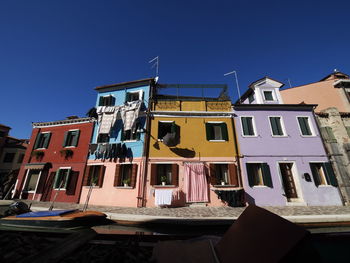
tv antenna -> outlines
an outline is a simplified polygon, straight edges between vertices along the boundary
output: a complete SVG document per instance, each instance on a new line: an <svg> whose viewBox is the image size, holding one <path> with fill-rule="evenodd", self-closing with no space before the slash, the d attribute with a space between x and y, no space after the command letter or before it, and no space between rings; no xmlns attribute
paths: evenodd
<svg viewBox="0 0 350 263"><path fill-rule="evenodd" d="M159 77L159 56L156 56L156 57L150 60L149 63L153 63L152 67L151 68L157 67L156 68L156 77Z"/></svg>
<svg viewBox="0 0 350 263"><path fill-rule="evenodd" d="M235 75L236 87L237 87L239 102L241 98L240 91L238 81L237 72L235 71L230 71L232 72L225 73L224 76L227 76L233 74Z"/></svg>

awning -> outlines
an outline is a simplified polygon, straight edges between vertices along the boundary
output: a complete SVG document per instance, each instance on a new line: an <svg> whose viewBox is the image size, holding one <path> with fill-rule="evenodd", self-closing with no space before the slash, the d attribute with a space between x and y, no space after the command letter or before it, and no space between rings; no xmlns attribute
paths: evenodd
<svg viewBox="0 0 350 263"><path fill-rule="evenodd" d="M45 166L49 163L30 163L25 165L25 169L35 169L40 170L45 168Z"/></svg>

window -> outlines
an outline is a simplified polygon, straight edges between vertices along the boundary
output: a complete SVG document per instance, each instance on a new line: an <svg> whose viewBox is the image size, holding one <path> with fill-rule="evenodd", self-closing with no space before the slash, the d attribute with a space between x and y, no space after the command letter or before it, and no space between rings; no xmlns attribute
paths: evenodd
<svg viewBox="0 0 350 263"><path fill-rule="evenodd" d="M254 100L254 93L253 93L249 95L248 98L249 104L251 104Z"/></svg>
<svg viewBox="0 0 350 263"><path fill-rule="evenodd" d="M273 96L273 92L271 91L265 91L263 92L264 96L264 100L267 101L272 101L274 100Z"/></svg>
<svg viewBox="0 0 350 263"><path fill-rule="evenodd" d="M99 106L114 106L115 104L115 100L114 96L110 95L106 96L100 96L99 101Z"/></svg>
<svg viewBox="0 0 350 263"><path fill-rule="evenodd" d="M108 134L99 134L97 139L97 143L105 143L109 142L109 140L110 138Z"/></svg>
<svg viewBox="0 0 350 263"><path fill-rule="evenodd" d="M320 127L320 129L322 136L325 141L325 142L332 143L336 143L337 141L333 133L333 131L331 127Z"/></svg>
<svg viewBox="0 0 350 263"><path fill-rule="evenodd" d="M305 136L311 136L313 135L310 124L309 119L309 117L297 117L299 125L300 130L302 135Z"/></svg>
<svg viewBox="0 0 350 263"><path fill-rule="evenodd" d="M103 183L105 168L105 166L101 165L90 165L86 167L86 170L83 185L86 186L95 186L102 187Z"/></svg>
<svg viewBox="0 0 350 263"><path fill-rule="evenodd" d="M142 100L142 90L139 91L129 92L126 93L126 97L125 100L126 102L130 102L140 100Z"/></svg>
<svg viewBox="0 0 350 263"><path fill-rule="evenodd" d="M17 163L22 163L24 158L25 154L19 154L18 158Z"/></svg>
<svg viewBox="0 0 350 263"><path fill-rule="evenodd" d="M282 121L281 117L269 117L271 130L273 136L285 136L285 134L284 130L282 126Z"/></svg>
<svg viewBox="0 0 350 263"><path fill-rule="evenodd" d="M24 191L35 191L36 186L39 178L39 173L40 175L41 170L29 170L28 176L27 178L26 185L24 189L26 190Z"/></svg>
<svg viewBox="0 0 350 263"><path fill-rule="evenodd" d="M15 155L15 153L6 153L3 160L4 163L12 163L14 159Z"/></svg>
<svg viewBox="0 0 350 263"><path fill-rule="evenodd" d="M162 140L165 135L173 132L174 122L165 122L159 121L158 124L158 140Z"/></svg>
<svg viewBox="0 0 350 263"><path fill-rule="evenodd" d="M64 138L63 147L77 146L78 144L79 137L80 131L78 130L73 130L69 131L66 131L65 134Z"/></svg>
<svg viewBox="0 0 350 263"><path fill-rule="evenodd" d="M39 133L36 138L35 144L34 145L34 149L44 148L48 148L49 143L51 135L51 133L49 132L45 132L43 133Z"/></svg>
<svg viewBox="0 0 350 263"><path fill-rule="evenodd" d="M317 187L321 185L327 185L338 186L337 181L334 174L333 169L330 163L328 162L324 162L326 163L310 163L310 168L313 176L314 182Z"/></svg>
<svg viewBox="0 0 350 263"><path fill-rule="evenodd" d="M138 167L137 164L124 164L122 165L116 165L115 175L114 186L118 187L119 186L126 186L133 187L133 189L136 185L136 179Z"/></svg>
<svg viewBox="0 0 350 263"><path fill-rule="evenodd" d="M151 164L151 185L172 185L177 186L178 184L178 165L176 164ZM166 183L161 183L164 182Z"/></svg>
<svg viewBox="0 0 350 263"><path fill-rule="evenodd" d="M241 117L242 131L244 136L256 136L254 127L253 118L254 117Z"/></svg>
<svg viewBox="0 0 350 263"><path fill-rule="evenodd" d="M247 163L246 165L248 180L250 186L267 186L272 188L273 187L272 182L269 165L266 163Z"/></svg>
<svg viewBox="0 0 350 263"><path fill-rule="evenodd" d="M224 122L214 123L209 122L205 124L206 126L206 137L208 141L228 141L228 135L226 122L225 124Z"/></svg>
<svg viewBox="0 0 350 263"><path fill-rule="evenodd" d="M121 138L122 141L129 141L136 140L140 140L140 132L138 131L139 129L139 123L137 123L134 129L129 129L131 130L124 131L124 129L122 129Z"/></svg>
<svg viewBox="0 0 350 263"><path fill-rule="evenodd" d="M71 170L70 168L61 168L57 170L54 183L54 188L57 189L66 189L68 184L69 178L69 177Z"/></svg>
<svg viewBox="0 0 350 263"><path fill-rule="evenodd" d="M210 171L210 180L212 185L227 185L238 186L237 167L235 164L211 164L209 165Z"/></svg>
<svg viewBox="0 0 350 263"><path fill-rule="evenodd" d="M5 137L7 134L5 131L0 131L0 137Z"/></svg>

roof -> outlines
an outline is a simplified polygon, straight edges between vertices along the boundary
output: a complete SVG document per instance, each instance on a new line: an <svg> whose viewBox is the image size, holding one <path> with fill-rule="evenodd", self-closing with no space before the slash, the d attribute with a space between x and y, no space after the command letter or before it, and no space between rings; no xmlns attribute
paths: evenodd
<svg viewBox="0 0 350 263"><path fill-rule="evenodd" d="M81 118L69 119L55 121L45 122L33 122L32 124L33 128L43 127L50 126L55 126L66 125L82 123L91 122L95 121L95 119L90 117L85 117Z"/></svg>
<svg viewBox="0 0 350 263"><path fill-rule="evenodd" d="M270 79L283 85L280 87L284 86L284 83L281 82L270 77L266 76L253 82L247 87L252 88L256 85L254 84L257 84L259 82L260 82L265 79Z"/></svg>
<svg viewBox="0 0 350 263"><path fill-rule="evenodd" d="M10 129L12 128L3 124L0 124L0 127L8 128Z"/></svg>
<svg viewBox="0 0 350 263"><path fill-rule="evenodd" d="M157 100L177 100L202 101L231 101L229 100L222 100L218 98L208 97L190 96L185 96L169 95L165 95L159 94L155 96L156 101Z"/></svg>
<svg viewBox="0 0 350 263"><path fill-rule="evenodd" d="M137 86L141 84L148 84L152 81L154 81L154 78L146 78L144 79L137 80L126 82L124 82L112 84L100 86L96 87L95 90L101 90L111 88L119 89L120 88L125 88L125 86L131 86L129 87L136 86Z"/></svg>
<svg viewBox="0 0 350 263"><path fill-rule="evenodd" d="M308 110L312 110L318 105L316 104L235 104L234 106L233 104L234 110L262 110L260 109L267 110L279 110L277 109L286 110L301 110L303 109Z"/></svg>
<svg viewBox="0 0 350 263"><path fill-rule="evenodd" d="M336 72L334 72L326 76L319 81L324 81L328 79L333 76L335 77L333 78L341 78L346 77L344 78L349 78L349 75L346 74L338 71Z"/></svg>

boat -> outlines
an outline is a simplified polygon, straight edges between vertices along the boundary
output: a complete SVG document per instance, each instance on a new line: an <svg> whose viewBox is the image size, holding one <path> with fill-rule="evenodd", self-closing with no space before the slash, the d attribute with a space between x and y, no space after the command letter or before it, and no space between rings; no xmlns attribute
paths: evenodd
<svg viewBox="0 0 350 263"><path fill-rule="evenodd" d="M4 217L0 219L0 226L21 228L38 229L52 228L69 229L76 228L89 227L101 224L108 224L108 219L106 218L106 214L96 211L83 211L76 209L69 210L61 210L45 211L29 212L21 214Z"/></svg>

